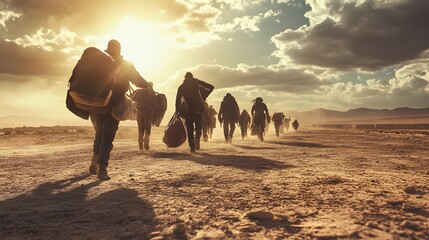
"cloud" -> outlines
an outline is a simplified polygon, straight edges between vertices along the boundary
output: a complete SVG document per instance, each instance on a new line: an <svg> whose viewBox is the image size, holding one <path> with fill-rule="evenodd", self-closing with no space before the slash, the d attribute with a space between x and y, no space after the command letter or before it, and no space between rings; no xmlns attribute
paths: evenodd
<svg viewBox="0 0 429 240"><path fill-rule="evenodd" d="M229 33L237 31L250 32L255 32L260 31L259 25L263 19L279 15L282 11L275 11L271 10L254 15L248 15L234 18L231 20L226 22L222 17L225 9L237 9L242 10L244 9L243 5L239 8L235 5L237 1L221 1L217 3L208 3L205 1L192 1L183 3L188 7L188 12L182 17L170 24L167 24L165 32L169 34L177 44L177 46L185 49L190 48L195 49L205 45L213 41L221 39L220 34L225 33ZM241 1L246 6L260 4L260 1Z"/></svg>
<svg viewBox="0 0 429 240"><path fill-rule="evenodd" d="M75 41L77 34L73 32L71 32L66 29L61 29L59 33L49 29L42 29L44 28L38 30L35 34L30 36L26 34L23 38L19 38L12 40L6 39L7 42L13 42L20 46L25 48L30 47L38 47L50 52L53 51L54 47L59 46L63 46L67 47L72 45Z"/></svg>
<svg viewBox="0 0 429 240"><path fill-rule="evenodd" d="M271 9L269 10L263 14L263 17L266 18L277 16L282 14L282 11L280 10L274 11Z"/></svg>
<svg viewBox="0 0 429 240"><path fill-rule="evenodd" d="M174 77L172 77L173 81L181 80L184 72L191 71L198 78L213 84L217 90L227 88L233 88L249 86L259 89L276 92L285 92L297 94L301 93L312 92L318 89L322 84L331 84L328 82L323 82L319 79L314 74L308 73L301 69L290 69L281 67L277 69L273 67L257 66L250 66L241 64L234 68L218 65L199 65L193 68L180 71L182 74L176 73Z"/></svg>
<svg viewBox="0 0 429 240"><path fill-rule="evenodd" d="M359 107L392 108L404 106L420 108L427 107L427 103L429 99L429 68L429 62L428 60L407 65L396 70L394 78L386 80L374 79L369 79L363 83L345 82L338 82L329 86L323 86L325 98L332 102L342 102L343 105L350 108Z"/></svg>
<svg viewBox="0 0 429 240"><path fill-rule="evenodd" d="M65 65L72 68L70 58L74 58L74 63L84 47L97 42L96 36L114 30L126 15L135 15L139 17L163 22L180 18L187 12L185 6L173 0L150 1L146 2L131 0L126 2L115 0L108 0L101 2L80 0L72 1L60 0L56 1L44 0L27 0L13 1L5 0L0 2L0 23L6 29L1 31L0 50L0 73L4 73L20 75L56 75L67 72Z"/></svg>
<svg viewBox="0 0 429 240"><path fill-rule="evenodd" d="M56 76L61 75L70 71L64 64L64 61L69 57L65 53L58 51L49 52L41 48L32 46L25 48L19 46L13 42L0 41L0 73L4 73L16 75L52 75ZM6 81L3 78L2 81Z"/></svg>
<svg viewBox="0 0 429 240"><path fill-rule="evenodd" d="M411 93L409 94L421 92L429 94L429 60L420 62L407 65L397 70L395 74L395 78L390 80L390 84L392 87L392 92L395 91L398 93Z"/></svg>
<svg viewBox="0 0 429 240"><path fill-rule="evenodd" d="M25 48L30 46L42 48L47 51L71 51L69 42L73 41L74 46L92 37L111 31L127 16L149 21L155 24L164 26L164 32L178 47L186 49L195 49L221 39L220 33L230 32L237 28L246 31L257 31L259 22L260 16L248 16L234 19L232 23L220 24L222 12L227 10L241 11L248 7L259 4L263 1L249 1L223 0L211 2L197 0L191 1L180 1L170 0L148 1L144 2L136 0L131 0L126 2L115 0L108 0L101 2L80 0L72 1L60 0L56 1L44 0L23 0L19 1L1 1L2 6L5 10L0 12L0 23L9 31L2 36L9 41ZM58 37L62 37L62 43Z"/></svg>
<svg viewBox="0 0 429 240"><path fill-rule="evenodd" d="M338 70L357 70L374 71L420 58L422 54L429 48L429 32L426 24L429 20L429 1L421 0L387 1L349 1L343 2L335 1L308 1L312 8L311 12L307 15L310 19L310 26L304 26L297 30L287 30L273 37L272 40L279 50L274 54L287 62L304 65L311 65Z"/></svg>
<svg viewBox="0 0 429 240"><path fill-rule="evenodd" d="M21 17L21 14L13 12L14 11L0 11L0 25L2 26L7 30L6 26L6 22L11 20L13 21L18 18Z"/></svg>

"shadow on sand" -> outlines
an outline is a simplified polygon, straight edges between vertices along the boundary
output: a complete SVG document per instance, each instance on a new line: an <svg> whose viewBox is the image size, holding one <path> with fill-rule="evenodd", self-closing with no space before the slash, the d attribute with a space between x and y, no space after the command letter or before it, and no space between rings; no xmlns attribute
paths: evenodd
<svg viewBox="0 0 429 240"><path fill-rule="evenodd" d="M156 222L154 210L148 202L138 197L138 192L132 189L120 188L106 192L92 199L87 199L88 190L100 184L100 180L84 184L78 182L85 179L88 175L81 176L59 181L43 183L31 192L23 194L14 198L5 200L0 202L0 239L127 239L131 238L146 239L155 228Z"/></svg>
<svg viewBox="0 0 429 240"><path fill-rule="evenodd" d="M256 221L255 223L259 226L266 227L264 228L270 229L277 228L281 228L285 231L291 233L297 233L301 231L301 227L297 227L297 226L291 223L287 220L277 219L272 219L274 220L260 221Z"/></svg>
<svg viewBox="0 0 429 240"><path fill-rule="evenodd" d="M323 145L323 144L308 142L299 142L295 141L291 142L275 141L267 141L267 143L274 144L290 146L295 147L301 147L318 148L335 148L335 146Z"/></svg>
<svg viewBox="0 0 429 240"><path fill-rule="evenodd" d="M247 150L273 150L277 148L272 147L260 146L254 147L256 146L240 145L236 144L232 144L233 146Z"/></svg>
<svg viewBox="0 0 429 240"><path fill-rule="evenodd" d="M182 153L163 153L159 152L152 155L155 158L169 158L177 160L187 160L195 162L202 165L221 166L237 168L245 170L250 170L259 172L261 171L279 169L284 169L293 167L295 166L281 162L272 160L257 156L235 155L216 155L205 153L188 154Z"/></svg>

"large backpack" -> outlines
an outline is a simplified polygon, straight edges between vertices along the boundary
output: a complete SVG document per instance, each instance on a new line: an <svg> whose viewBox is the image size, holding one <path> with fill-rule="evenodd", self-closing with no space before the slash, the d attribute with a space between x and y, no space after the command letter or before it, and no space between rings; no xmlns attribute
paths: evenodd
<svg viewBox="0 0 429 240"><path fill-rule="evenodd" d="M90 47L85 49L80 59L74 69L72 76L69 81L70 87L68 92L77 108L90 112L106 113L110 111L111 107L112 89L115 82L115 75L114 73L116 66L114 59L102 51L94 47Z"/></svg>
<svg viewBox="0 0 429 240"><path fill-rule="evenodd" d="M273 114L272 119L274 122L282 123L283 121L282 117L283 113L284 112L277 112Z"/></svg>

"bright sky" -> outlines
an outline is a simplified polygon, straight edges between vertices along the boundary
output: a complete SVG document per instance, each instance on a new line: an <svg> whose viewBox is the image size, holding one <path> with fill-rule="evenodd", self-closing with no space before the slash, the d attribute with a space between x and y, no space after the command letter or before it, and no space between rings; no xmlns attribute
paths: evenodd
<svg viewBox="0 0 429 240"><path fill-rule="evenodd" d="M322 108L341 110L361 107L380 108L412 107L417 108L429 107L429 27L429 0L211 0L170 0L148 1L132 0L124 1L114 0L98 1L76 0L24 0L20 1L0 0L0 117L12 115L37 116L57 119L59 125L72 120L78 124L80 120L65 109L65 96L68 79L84 48L94 46L104 50L109 39L115 38L121 42L124 58L134 63L142 76L153 83L156 91L168 94L169 108L166 119L170 117L177 88L183 80L184 72L191 71L196 77L215 85L215 90L208 100L217 110L223 97L228 91L237 99L241 109L249 109L254 98L261 96L267 104L271 112L282 111L286 113L293 110L301 111Z"/></svg>

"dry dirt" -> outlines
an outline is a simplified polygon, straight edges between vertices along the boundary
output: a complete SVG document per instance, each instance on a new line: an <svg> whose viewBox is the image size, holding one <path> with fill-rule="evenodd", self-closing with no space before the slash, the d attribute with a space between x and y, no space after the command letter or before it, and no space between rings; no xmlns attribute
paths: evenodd
<svg viewBox="0 0 429 240"><path fill-rule="evenodd" d="M91 156L92 131L91 127L60 127L0 129L0 239L360 239L429 239L429 136L427 132L400 131L356 131L305 129L286 133L277 138L270 132L262 144L253 136L243 141L236 134L232 144L224 143L219 128L209 143L202 143L202 150L192 155L186 145L176 149L169 149L161 141L163 128L155 128L151 143L151 150L147 152L138 150L136 128L120 126L109 166L110 181L101 182L87 172Z"/></svg>

